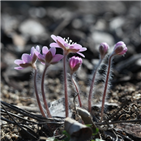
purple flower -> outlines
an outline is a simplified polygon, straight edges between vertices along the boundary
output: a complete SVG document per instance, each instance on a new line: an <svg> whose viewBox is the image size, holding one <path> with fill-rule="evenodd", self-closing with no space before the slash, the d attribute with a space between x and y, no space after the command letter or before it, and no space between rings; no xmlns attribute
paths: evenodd
<svg viewBox="0 0 141 141"><path fill-rule="evenodd" d="M114 49L113 54L118 55L123 55L127 52L127 48L124 42L121 41L117 43L116 44L114 47Z"/></svg>
<svg viewBox="0 0 141 141"><path fill-rule="evenodd" d="M41 54L38 52L36 52L36 56L37 55L39 60L44 64L54 64L60 61L63 57L64 56L60 54L56 54L56 48L52 47L53 48L48 49L48 47L44 46L42 49L42 54Z"/></svg>
<svg viewBox="0 0 141 141"><path fill-rule="evenodd" d="M20 66L13 68L19 70L20 70L30 66L30 67L35 68L36 68L35 65L35 61L37 60L37 56L36 56L35 52L39 52L40 50L39 46L37 46L36 49L33 47L31 49L31 54L29 55L30 54L26 54L24 53L21 58L23 60L17 59L13 62L18 65Z"/></svg>
<svg viewBox="0 0 141 141"><path fill-rule="evenodd" d="M69 64L71 71L71 73L73 73L78 70L78 69L81 65L82 63L82 59L80 57L76 57L74 56L69 59Z"/></svg>
<svg viewBox="0 0 141 141"><path fill-rule="evenodd" d="M72 41L70 40L65 39L67 40L65 40L61 37L59 36L51 35L51 38L57 43L52 43L51 42L50 47L55 47L62 48L64 50L65 54L73 53L77 53L83 57L86 57L81 53L79 53L87 50L86 48L81 46L80 44L72 43Z"/></svg>
<svg viewBox="0 0 141 141"><path fill-rule="evenodd" d="M107 53L109 48L109 45L106 43L101 43L99 47L99 50L101 59L103 59Z"/></svg>

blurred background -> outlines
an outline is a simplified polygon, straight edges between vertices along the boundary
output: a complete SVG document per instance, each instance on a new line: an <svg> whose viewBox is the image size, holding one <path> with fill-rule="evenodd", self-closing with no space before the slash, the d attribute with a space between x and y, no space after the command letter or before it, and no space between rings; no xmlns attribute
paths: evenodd
<svg viewBox="0 0 141 141"><path fill-rule="evenodd" d="M53 34L67 38L67 37L80 44L88 49L85 53L85 59L83 59L83 64L76 77L79 81L79 83L82 87L82 91L86 89L90 76L94 67L97 63L99 58L98 49L100 43L107 42L112 47L119 41L124 41L128 48L128 53L124 56L115 57L113 64L114 79L112 81L112 85L121 84L125 82L130 82L135 84L141 80L141 14L141 2L139 1L2 1L1 4L1 71L1 79L2 99L10 103L19 103L19 96L29 96L33 94L32 78L31 69L29 68L20 71L14 70L15 65L14 62L15 59L20 59L23 53L29 53L32 46L40 45L39 46L48 46L53 41L50 36ZM51 99L57 99L62 93L62 82L61 84L62 76L60 76L62 69L62 64L61 62L56 65L50 67L48 71L48 79L45 85L49 84L48 92L52 94L48 96ZM43 65L38 62L39 68L43 70ZM20 101L24 106L24 98ZM27 105L32 104L29 101ZM61 53L61 50L56 50Z"/></svg>

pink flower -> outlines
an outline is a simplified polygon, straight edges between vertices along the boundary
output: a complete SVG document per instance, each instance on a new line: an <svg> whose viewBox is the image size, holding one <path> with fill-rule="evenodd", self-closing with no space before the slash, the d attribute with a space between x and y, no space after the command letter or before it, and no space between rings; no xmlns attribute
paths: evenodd
<svg viewBox="0 0 141 141"><path fill-rule="evenodd" d="M86 57L81 53L79 53L87 50L86 48L81 46L80 44L72 43L72 41L71 40L67 41L69 40L64 40L63 38L59 36L51 35L51 38L57 43L52 43L51 42L50 47L55 47L62 48L64 50L65 54L74 53L76 53L82 56L82 57Z"/></svg>
<svg viewBox="0 0 141 141"><path fill-rule="evenodd" d="M101 43L99 47L99 50L101 59L103 59L107 53L109 48L109 45L106 43Z"/></svg>
<svg viewBox="0 0 141 141"><path fill-rule="evenodd" d="M127 48L124 42L121 41L117 43L116 44L114 48L113 54L118 55L123 55L127 52Z"/></svg>
<svg viewBox="0 0 141 141"><path fill-rule="evenodd" d="M69 64L71 71L71 73L73 73L78 70L78 69L81 65L82 63L82 59L80 57L76 57L74 56L69 59Z"/></svg>
<svg viewBox="0 0 141 141"><path fill-rule="evenodd" d="M31 54L29 55L30 54L26 54L24 53L21 58L22 58L22 60L18 59L17 59L13 62L18 65L20 66L13 68L19 70L20 70L30 66L30 67L35 68L35 61L37 60L37 56L36 56L35 52L39 52L40 50L39 46L37 46L36 49L33 47L31 49Z"/></svg>
<svg viewBox="0 0 141 141"><path fill-rule="evenodd" d="M56 48L52 47L53 48L48 49L48 47L44 46L42 49L42 54L41 54L38 52L36 52L36 56L37 55L39 60L44 64L54 64L60 61L63 57L64 56L60 54L56 54Z"/></svg>

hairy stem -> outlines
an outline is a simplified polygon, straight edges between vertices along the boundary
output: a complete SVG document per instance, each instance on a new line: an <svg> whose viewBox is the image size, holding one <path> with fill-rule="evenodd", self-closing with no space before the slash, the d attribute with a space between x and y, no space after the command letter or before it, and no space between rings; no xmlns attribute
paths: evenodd
<svg viewBox="0 0 141 141"><path fill-rule="evenodd" d="M45 68L42 75L41 85L41 89L43 100L47 113L48 117L51 118L52 117L50 113L46 99L45 95L44 86L44 82L46 71L48 67L48 65L45 65Z"/></svg>
<svg viewBox="0 0 141 141"><path fill-rule="evenodd" d="M68 103L68 94L67 87L68 89L67 84L67 65L66 67L67 54L64 53L63 63L64 73L64 86L65 100L65 105L66 117L70 116L69 115L69 111L67 110L69 110Z"/></svg>
<svg viewBox="0 0 141 141"><path fill-rule="evenodd" d="M36 80L37 74L37 70L35 68L34 79L34 85L36 97L39 108L41 113L43 117L46 117L42 107L41 104L38 92L37 87Z"/></svg>
<svg viewBox="0 0 141 141"><path fill-rule="evenodd" d="M101 58L94 72L91 84L89 93L88 102L88 110L91 114L91 104L93 91L94 84L96 75L98 68L100 65L102 61L102 60Z"/></svg>
<svg viewBox="0 0 141 141"><path fill-rule="evenodd" d="M75 87L76 91L78 95L79 106L82 107L81 98L80 97L80 93L76 82L75 79L74 80L72 73L71 75L71 79Z"/></svg>
<svg viewBox="0 0 141 141"><path fill-rule="evenodd" d="M112 59L113 55L110 55L108 62L108 70L107 71L105 85L103 95L102 101L101 114L101 122L103 120L103 116L104 110L105 99L107 91L108 84L110 72L111 64Z"/></svg>

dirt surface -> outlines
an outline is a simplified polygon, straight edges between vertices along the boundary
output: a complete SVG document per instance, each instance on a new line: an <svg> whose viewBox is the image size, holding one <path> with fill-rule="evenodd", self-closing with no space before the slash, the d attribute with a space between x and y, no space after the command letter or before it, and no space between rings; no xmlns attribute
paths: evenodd
<svg viewBox="0 0 141 141"><path fill-rule="evenodd" d="M93 100L93 119L97 126L100 130L101 138L107 141L113 141L117 140L122 141L137 141L141 140L141 51L140 28L140 16L141 10L139 1L129 1L119 2L109 1L99 2L93 1L87 2L77 1L79 2L70 1L72 2L63 1L57 2L53 1L47 2L34 1L24 2L6 2L2 1L1 28L1 100L3 101L1 104L1 141L14 141L45 140L49 137L53 136L53 131L55 130L55 136L61 140L60 128L63 124L63 118L48 121L40 115L34 93L33 80L33 74L31 68L20 71L14 70L15 65L13 60L21 58L22 53L29 53L32 46L40 45L40 47L45 45L48 46L52 41L50 35L52 34L59 35L66 38L68 37L83 46L87 47L81 68L76 74L76 78L81 92L81 96L83 103L83 107L87 110L88 93L92 76L91 75L99 59L98 47L101 42L107 42L111 48L119 41L124 41L128 48L128 50L125 56L119 56L114 58L112 68L113 70L111 82L111 87L108 93L106 102L104 118L105 123L102 124L99 122L100 118L100 110L102 95L101 96L103 86L101 83L97 83ZM59 99L63 97L63 89L62 62L59 63L50 67L47 73L47 79L45 80L46 92L46 96L49 102ZM69 80L70 85L69 94L69 99L72 100L74 92L71 88L71 84ZM37 64L42 73L43 65L38 61ZM57 49L57 53L62 53L62 50ZM44 123L51 122L51 126ZM98 72L102 75L104 72ZM13 105L19 108L16 108L11 105ZM73 55L74 54L70 54L69 57Z"/></svg>

